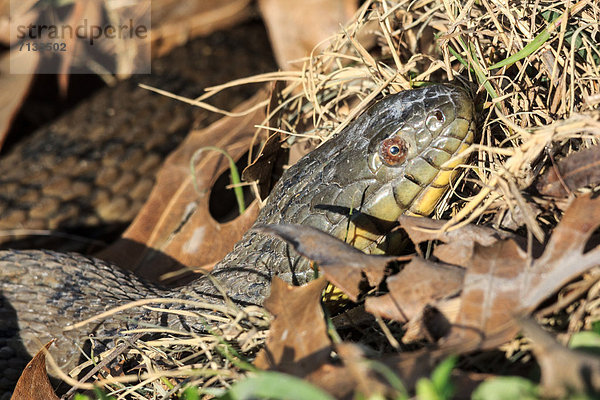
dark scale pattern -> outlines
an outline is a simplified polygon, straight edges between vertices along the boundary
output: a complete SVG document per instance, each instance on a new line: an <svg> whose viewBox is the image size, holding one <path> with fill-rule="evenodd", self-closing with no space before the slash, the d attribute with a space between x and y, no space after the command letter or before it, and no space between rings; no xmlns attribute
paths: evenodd
<svg viewBox="0 0 600 400"><path fill-rule="evenodd" d="M272 70L274 66L264 28L259 23L249 23L232 30L197 39L154 62L152 76L136 76L111 88L101 90L52 123L39 129L13 147L0 161L0 239L3 248L47 248L87 252L93 250L86 243L66 241L63 237L36 236L26 239L9 234L14 230L54 230L101 239L118 233L134 218L152 189L155 175L165 156L177 146L193 126L202 127L217 119L218 115L137 87L140 82L191 98L201 95L205 87ZM212 103L228 110L254 92L254 87L243 86L220 95Z"/></svg>
<svg viewBox="0 0 600 400"><path fill-rule="evenodd" d="M406 171L410 167L417 173L419 165L430 165L419 157L432 143L437 146L449 136L458 136L465 145L472 139L473 107L471 101L462 91L448 86L437 85L426 88L390 96L377 103L353 122L342 132L306 156L286 171L272 192L257 220L259 224L293 223L309 225L343 238L349 223L366 228L365 232L378 237L386 233L379 229L408 208L397 203L395 189L407 184ZM26 348L31 355L39 349L38 340L44 343L51 337L61 338L51 351L66 367L73 367L79 355L75 344L84 342L90 333L102 337L116 336L122 330L133 327L142 319L147 323L167 325L174 329L205 329L192 322L138 309L130 309L99 323L73 331L63 332L63 327L130 301L144 298L169 297L189 300L200 299L216 303L222 301L211 280L203 276L186 286L171 291L145 283L130 273L98 260L70 254L35 251L0 251L0 280L2 292L0 299L0 356L7 353L6 362L14 362L15 357L25 357ZM272 277L277 275L289 283L301 284L311 279L313 273L307 261L301 258L282 241L250 231L215 268L213 274L231 298L239 302L260 304L268 294ZM395 135L401 136L408 144L407 162L390 168L378 161L379 142ZM431 132L423 127L422 120L427 116L420 111L424 102L428 102L428 109L442 109L447 116L447 123L440 132ZM110 339L99 342L97 352L111 344ZM2 379L8 383L10 376L5 374ZM439 168L443 161L437 160L434 164ZM171 304L164 307L185 307ZM460 151L457 144L452 152Z"/></svg>

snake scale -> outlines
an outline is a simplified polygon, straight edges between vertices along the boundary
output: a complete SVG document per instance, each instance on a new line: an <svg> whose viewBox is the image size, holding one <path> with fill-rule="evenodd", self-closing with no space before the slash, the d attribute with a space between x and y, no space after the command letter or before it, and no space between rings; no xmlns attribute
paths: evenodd
<svg viewBox="0 0 600 400"><path fill-rule="evenodd" d="M304 157L286 171L273 189L257 220L257 224L302 224L312 226L341 238L347 236L356 247L367 250L375 246L403 212L424 216L432 212L454 173L453 169L465 159L459 155L472 141L474 132L473 102L465 92L451 85L436 84L391 95L377 102L353 121L341 132ZM130 301L155 297L222 302L213 281L204 276L176 290L169 290L143 281L132 274L99 260L74 254L33 251L0 251L1 315L0 336L0 372L12 361L36 353L40 344L57 337L51 352L63 368L75 366L80 357L78 347L91 335L101 338L116 337L120 331L138 326L141 322L185 330L203 330L203 326L194 326L183 317L164 312L130 309L79 329L63 331L64 327ZM211 273L236 302L260 304L269 293L271 279L276 275L291 283L304 284L314 275L309 263L281 240L250 230ZM108 340L94 340L94 355L110 344ZM192 306L166 304L162 307L192 308Z"/></svg>

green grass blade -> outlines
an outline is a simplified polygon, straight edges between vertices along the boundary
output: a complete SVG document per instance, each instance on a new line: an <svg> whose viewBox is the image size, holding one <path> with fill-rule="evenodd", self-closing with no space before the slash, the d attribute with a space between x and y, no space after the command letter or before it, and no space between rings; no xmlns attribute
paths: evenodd
<svg viewBox="0 0 600 400"><path fill-rule="evenodd" d="M334 398L327 393L313 385L296 377L276 372L261 372L256 375L234 384L226 394L221 398L231 400L241 400L262 398L294 400L334 400Z"/></svg>
<svg viewBox="0 0 600 400"><path fill-rule="evenodd" d="M558 26L559 20L563 15L558 15L555 20L551 22L548 26L529 43L519 51L515 54L487 68L489 70L495 69L511 65L527 57L536 51L540 48L547 42L550 37L551 32Z"/></svg>
<svg viewBox="0 0 600 400"><path fill-rule="evenodd" d="M214 146L207 146L199 149L192 155L190 162L190 169L193 180L194 189L199 192L196 178L195 165L200 154L206 151L216 151L224 155L228 160L230 165L231 183L235 187L233 187L240 215L245 211L245 204L243 190L239 185L241 182L240 176L235 161L225 150Z"/></svg>
<svg viewBox="0 0 600 400"><path fill-rule="evenodd" d="M475 73L478 83L482 85L493 99L497 98L498 96L491 83L487 78L487 73L484 67L481 66L476 55L475 51L470 43L466 43L463 39L459 37L458 40L459 44L463 47L463 51L471 56L472 63L468 64L471 68L471 70Z"/></svg>
<svg viewBox="0 0 600 400"><path fill-rule="evenodd" d="M409 395L402 381L396 374L392 369L383 363L376 361L372 360L368 360L367 362L370 369L382 375L392 387L396 390L397 394L395 398L404 400L409 398Z"/></svg>
<svg viewBox="0 0 600 400"><path fill-rule="evenodd" d="M454 388L451 382L451 375L452 371L456 364L458 357L454 356L451 356L447 358L436 367L432 373L431 380L440 396L445 399L450 399L454 391Z"/></svg>

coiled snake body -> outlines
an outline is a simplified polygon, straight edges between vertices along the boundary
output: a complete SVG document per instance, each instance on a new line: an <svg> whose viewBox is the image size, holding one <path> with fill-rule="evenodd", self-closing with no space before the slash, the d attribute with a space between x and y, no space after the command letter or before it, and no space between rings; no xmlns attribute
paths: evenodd
<svg viewBox="0 0 600 400"><path fill-rule="evenodd" d="M257 224L303 224L315 227L341 238L347 236L356 247L367 250L377 245L377 240L387 232L399 215L405 212L421 215L430 214L446 189L456 166L464 160L456 156L473 141L473 105L471 99L461 90L449 85L432 85L389 96L376 103L342 131L288 169L274 188L257 220ZM80 354L78 348L88 336L114 337L122 330L135 327L140 321L184 329L203 329L188 325L184 317L174 318L172 314L131 309L80 329L63 332L64 327L133 300L157 297L219 301L219 292L210 279L202 277L177 290L168 290L143 281L132 274L96 259L47 251L2 251L0 255L0 371L6 370L14 360L27 358L53 337L57 340L51 352L62 367L75 366ZM278 276L291 283L304 284L314 275L310 265L283 242L251 230L214 269L213 274L234 301L260 304L268 294L272 277Z"/></svg>

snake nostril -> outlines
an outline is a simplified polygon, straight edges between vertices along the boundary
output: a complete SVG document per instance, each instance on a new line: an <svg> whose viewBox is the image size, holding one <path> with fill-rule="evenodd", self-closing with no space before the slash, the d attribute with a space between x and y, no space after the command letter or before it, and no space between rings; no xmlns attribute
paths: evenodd
<svg viewBox="0 0 600 400"><path fill-rule="evenodd" d="M441 110L437 109L429 113L426 119L425 123L428 129L432 132L438 132L443 126L446 120L446 118L444 114Z"/></svg>

